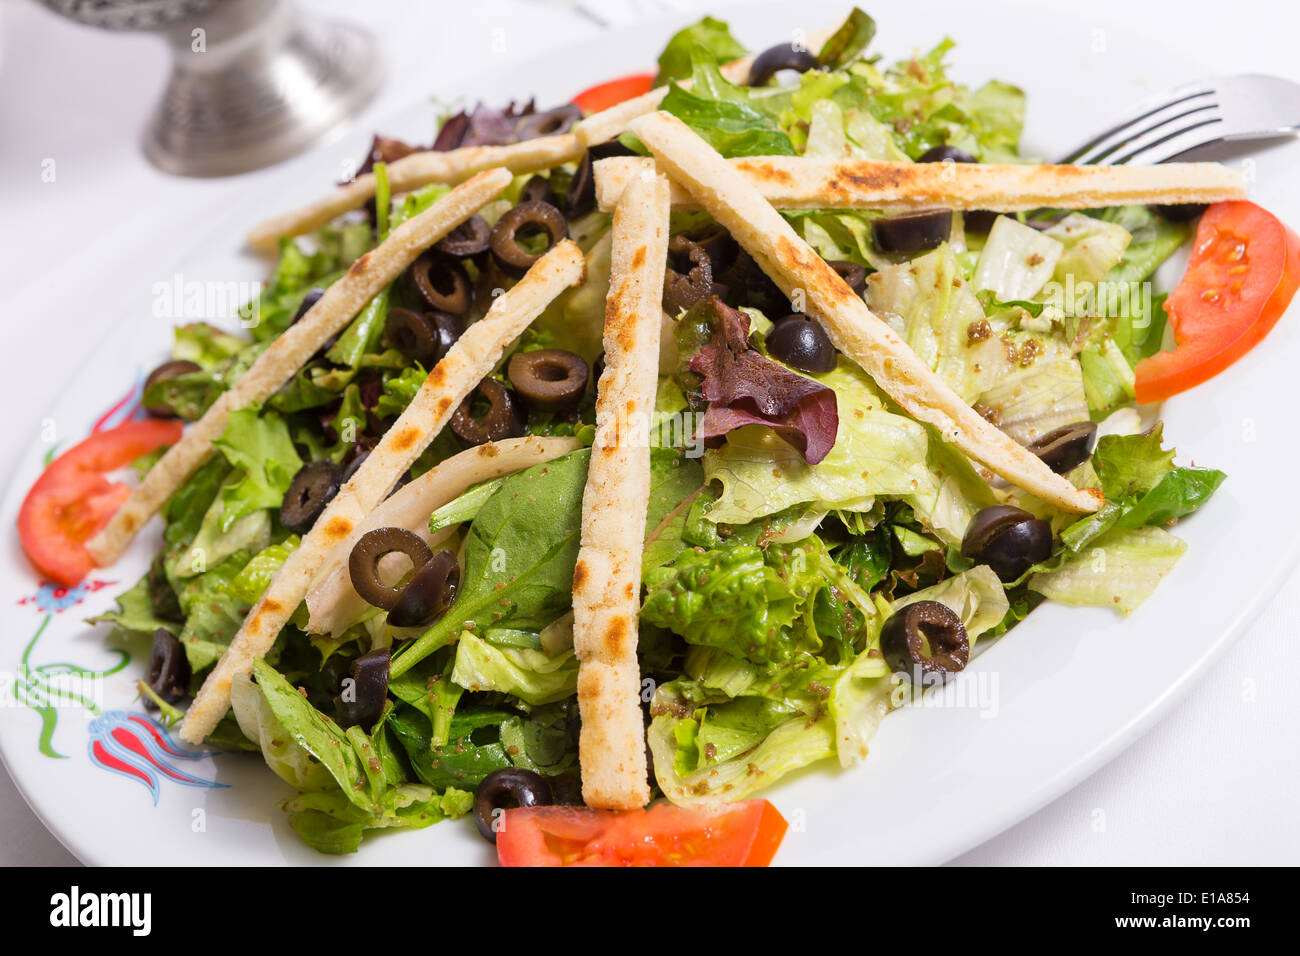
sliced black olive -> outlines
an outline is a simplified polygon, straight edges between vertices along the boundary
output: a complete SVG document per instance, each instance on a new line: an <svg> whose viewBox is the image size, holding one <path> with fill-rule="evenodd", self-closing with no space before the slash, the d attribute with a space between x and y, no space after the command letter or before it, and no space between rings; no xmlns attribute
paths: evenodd
<svg viewBox="0 0 1300 956"><path fill-rule="evenodd" d="M827 263L849 286L855 294L860 296L864 293L867 275L865 267L844 259Z"/></svg>
<svg viewBox="0 0 1300 956"><path fill-rule="evenodd" d="M402 594L402 589L388 586L379 579L378 563L385 555L396 552L404 553L410 560L413 568L417 569L429 562L434 556L428 544L414 532L399 527L384 527L369 531L356 542L349 556L349 576L354 589L363 600L376 607L391 611Z"/></svg>
<svg viewBox="0 0 1300 956"><path fill-rule="evenodd" d="M767 315L781 315L792 311L790 300L744 249L739 248L732 264L720 279L729 289L736 290L737 305L746 305L760 309Z"/></svg>
<svg viewBox="0 0 1300 956"><path fill-rule="evenodd" d="M461 259L477 255L489 250L491 227L480 215L473 215L455 228L435 244L434 249L438 252L451 257Z"/></svg>
<svg viewBox="0 0 1300 956"><path fill-rule="evenodd" d="M423 301L429 308L455 315L463 315L470 309L473 299L473 288L467 272L457 259L428 250L414 262L407 273L411 291Z"/></svg>
<svg viewBox="0 0 1300 956"><path fill-rule="evenodd" d="M165 702L174 703L187 695L191 676L191 669L185 650L174 634L164 628L158 628L153 635L150 658L145 682ZM146 698L145 705L147 709L158 709L153 701Z"/></svg>
<svg viewBox="0 0 1300 956"><path fill-rule="evenodd" d="M674 315L681 310L685 310L713 295L713 270L711 258L703 247L680 234L669 241L669 265L665 272L663 302L668 311ZM686 272L679 271L678 265L684 266Z"/></svg>
<svg viewBox="0 0 1300 956"><path fill-rule="evenodd" d="M1097 425L1090 421L1081 421L1058 428L1042 436L1027 447L1055 472L1061 475L1080 465L1090 457L1096 440Z"/></svg>
<svg viewBox="0 0 1300 956"><path fill-rule="evenodd" d="M420 363L426 368L430 368L443 357L464 331L464 323L460 317L436 310L422 313L403 308L389 309L385 325L385 334L390 344L407 357Z"/></svg>
<svg viewBox="0 0 1300 956"><path fill-rule="evenodd" d="M617 137L601 143L595 144L589 147L588 151L594 161L619 156L637 156L637 152L623 144Z"/></svg>
<svg viewBox="0 0 1300 956"><path fill-rule="evenodd" d="M971 232L988 233L991 229L999 213L992 210L966 210L962 212L964 230Z"/></svg>
<svg viewBox="0 0 1300 956"><path fill-rule="evenodd" d="M437 327L430 316L410 309L397 307L388 310L385 322L385 335L390 344L406 357L419 362L426 367L437 361L439 340Z"/></svg>
<svg viewBox="0 0 1300 956"><path fill-rule="evenodd" d="M736 260L739 248L738 244L728 231L719 224L713 223L693 233L688 234L688 238L708 254L715 279L722 276Z"/></svg>
<svg viewBox="0 0 1300 956"><path fill-rule="evenodd" d="M369 439L364 442L360 441L353 444L344 461L341 477L341 481L344 485L353 477L367 458L373 447Z"/></svg>
<svg viewBox="0 0 1300 956"><path fill-rule="evenodd" d="M1160 204L1153 207L1162 217L1172 222L1184 223L1192 221L1202 215L1209 206L1203 204Z"/></svg>
<svg viewBox="0 0 1300 956"><path fill-rule="evenodd" d="M890 253L909 254L936 248L948 239L952 229L952 210L927 210L894 217L877 219L872 222L872 233L876 246L883 252Z"/></svg>
<svg viewBox="0 0 1300 956"><path fill-rule="evenodd" d="M932 148L921 155L916 161L923 163L933 162L978 163L977 159L966 151L947 145L941 145ZM962 212L964 229L973 232L989 232L998 213L990 210L967 210Z"/></svg>
<svg viewBox="0 0 1300 956"><path fill-rule="evenodd" d="M785 43L771 47L759 54L752 63L747 82L748 86L763 86L780 71L793 70L802 73L820 66L816 57L806 49L798 47L791 43Z"/></svg>
<svg viewBox="0 0 1300 956"><path fill-rule="evenodd" d="M540 233L546 233L548 250L568 235L567 221L562 213L553 205L538 200L518 204L501 216L493 228L491 236L491 247L494 258L503 271L514 276L521 276L543 253L531 253L519 244L520 239Z"/></svg>
<svg viewBox="0 0 1300 956"><path fill-rule="evenodd" d="M509 767L493 771L482 780L475 791L475 821L479 831L484 838L493 843L497 840L499 811L522 807L550 805L554 800L549 782L538 773L521 768Z"/></svg>
<svg viewBox="0 0 1300 956"><path fill-rule="evenodd" d="M334 698L337 723L344 729L358 725L368 732L373 728L383 714L387 698L391 653L388 647L369 652L353 661L349 669L350 676L343 681L339 695Z"/></svg>
<svg viewBox="0 0 1300 956"><path fill-rule="evenodd" d="M518 393L536 407L549 410L561 408L580 400L585 391L590 371L584 359L575 353L559 349L541 349L515 353L509 362L507 374Z"/></svg>
<svg viewBox="0 0 1300 956"><path fill-rule="evenodd" d="M467 444L476 445L508 438L520 437L524 434L526 421L523 409L510 390L494 379L483 380L471 395L465 399L453 414L449 426L455 435ZM487 409L479 415L477 408L482 403L487 403Z"/></svg>
<svg viewBox="0 0 1300 956"><path fill-rule="evenodd" d="M545 202L551 205L556 205L556 195L548 177L533 175L521 188L519 201L523 203L537 201Z"/></svg>
<svg viewBox="0 0 1300 956"><path fill-rule="evenodd" d="M579 163L567 189L565 200L565 211L570 219L576 219L593 210L596 204L595 180L592 156L588 151Z"/></svg>
<svg viewBox="0 0 1300 956"><path fill-rule="evenodd" d="M976 562L989 565L1003 582L1016 580L1033 566L1049 557L1052 549L1052 533L1050 525L1046 520L1036 518L1028 512L1010 505L993 505L983 509L974 516L964 536L961 549L962 554Z"/></svg>
<svg viewBox="0 0 1300 956"><path fill-rule="evenodd" d="M884 624L881 632L880 646L886 662L893 671L909 677L915 684L927 683L927 678L943 680L964 669L969 660L970 647L967 633L960 617L948 606L936 601L922 600L908 605L891 615Z"/></svg>
<svg viewBox="0 0 1300 956"><path fill-rule="evenodd" d="M460 570L454 554L448 550L441 550L429 562L417 568L388 614L388 623L396 627L411 627L428 625L441 616L450 608L455 599L460 581Z"/></svg>
<svg viewBox="0 0 1300 956"><path fill-rule="evenodd" d="M778 321L766 338L767 348L773 357L786 364L802 371L817 374L828 372L836 367L837 360L836 351L822 326L802 315L793 314Z"/></svg>
<svg viewBox="0 0 1300 956"><path fill-rule="evenodd" d="M324 295L325 289L318 287L313 287L304 296L298 308L292 318L290 324L294 324L302 318L316 303Z"/></svg>
<svg viewBox="0 0 1300 956"><path fill-rule="evenodd" d="M942 162L969 163L973 164L979 162L974 156L963 150L946 144L933 147L917 158L916 163Z"/></svg>
<svg viewBox="0 0 1300 956"><path fill-rule="evenodd" d="M527 114L515 123L517 137L520 141L546 136L564 134L577 122L582 119L581 109L574 104L568 103L549 110Z"/></svg>
<svg viewBox="0 0 1300 956"><path fill-rule="evenodd" d="M280 511L280 522L290 531L301 534L309 531L316 520L342 487L343 479L340 467L327 459L323 459L305 464L294 476L283 500Z"/></svg>
<svg viewBox="0 0 1300 956"><path fill-rule="evenodd" d="M201 367L196 363L186 360L172 360L164 363L153 370L145 380L142 394L148 392L151 387L157 383L188 374L201 371ZM175 411L166 404L159 403L144 406L145 411L151 416L159 418L174 418L178 417Z"/></svg>

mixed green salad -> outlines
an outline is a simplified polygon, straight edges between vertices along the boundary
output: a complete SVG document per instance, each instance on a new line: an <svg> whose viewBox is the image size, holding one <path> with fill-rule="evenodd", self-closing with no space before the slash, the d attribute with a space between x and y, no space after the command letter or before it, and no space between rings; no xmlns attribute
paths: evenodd
<svg viewBox="0 0 1300 956"><path fill-rule="evenodd" d="M949 213L938 241L902 237L875 211L803 210L784 214L800 233L965 401L1080 487L1102 487L1108 503L1087 517L1062 513L995 478L899 408L860 370L803 327L794 307L704 212L675 212L653 447L639 652L655 790L677 804L742 799L808 763L861 760L901 681L927 682L881 646L888 625L912 605L942 604L959 619L969 648L943 680L1047 600L1133 611L1173 567L1186 546L1168 529L1206 501L1225 477L1220 471L1176 466L1159 424L1134 409L1134 365L1166 342L1161 297L1147 294L1153 271L1189 237L1191 226L1138 206L1001 216ZM475 486L430 517L461 570L453 604L427 628L394 627L381 607L367 607L330 633L308 634L306 606L232 696L234 707L209 742L256 753L298 793L283 804L298 836L324 853L355 851L368 830L419 827L472 812L475 788L491 772L515 766L546 777L558 802L578 802L576 680L570 596L594 417L593 385L554 408L520 399L510 434L572 437L576 451ZM165 631L181 654L141 690L147 704L174 721L299 538L284 509L296 476L322 460L346 471L408 404L430 367L388 317L393 310L421 308L418 284L395 282L267 403L232 413L216 453L164 507L163 545L147 573L101 620L146 639ZM1033 162L1020 151L1025 94L996 80L972 90L948 76L949 41L897 61L875 53L873 22L857 10L802 73L780 68L760 86L730 83L718 67L747 52L723 22L708 18L674 35L661 56L658 84L673 84L662 104L726 156L795 155L911 161ZM278 265L254 306L258 324L240 335L200 323L177 327L172 360L189 363L150 383L145 404L192 421L356 258L446 190L438 185L393 200L382 175L396 141L378 139L370 163L380 183L373 211L281 245ZM522 201L553 202L587 257L588 281L549 307L511 351L563 350L598 368L609 268L609 218L583 197L584 163L521 178L481 215L488 227ZM360 719L339 695L362 657L388 647L394 664L373 719ZM472 290L463 323L481 316L495 286L512 280L480 255L459 262ZM444 431L410 472L411 479L475 444L473 428ZM492 380L507 395L519 391L504 362ZM596 156L642 152L627 135Z"/></svg>

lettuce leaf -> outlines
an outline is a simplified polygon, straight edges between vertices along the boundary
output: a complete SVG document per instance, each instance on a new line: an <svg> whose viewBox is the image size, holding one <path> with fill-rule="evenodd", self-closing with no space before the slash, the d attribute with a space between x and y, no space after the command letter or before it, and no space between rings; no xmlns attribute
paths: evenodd
<svg viewBox="0 0 1300 956"><path fill-rule="evenodd" d="M951 247L946 243L933 251L900 264L888 266L869 276L864 296L869 306L899 332L918 356L969 404L1002 377L1006 367L1005 348L996 335L972 336L972 329L985 319L985 312L965 276Z"/></svg>
<svg viewBox="0 0 1300 956"><path fill-rule="evenodd" d="M686 78L691 75L693 57L698 58L700 50L706 53L716 62L725 63L742 57L749 51L732 36L727 22L706 16L698 22L682 29L671 37L658 59L658 72L654 85L662 86L672 81Z"/></svg>
<svg viewBox="0 0 1300 956"><path fill-rule="evenodd" d="M859 8L854 7L845 21L823 45L817 56L818 61L822 68L829 70L838 70L860 58L875 36L876 28L875 20Z"/></svg>
<svg viewBox="0 0 1300 956"><path fill-rule="evenodd" d="M975 287L979 290L991 290L1003 301L1034 299L1053 276L1057 265L1065 251L1062 243L1008 216L997 216L979 257L974 278Z"/></svg>
<svg viewBox="0 0 1300 956"><path fill-rule="evenodd" d="M239 519L260 509L279 508L293 478L303 463L294 446L287 423L279 414L262 408L255 403L230 413L225 430L213 443L231 465L240 470L241 477L221 489L220 498L224 505L219 526L221 532L227 532Z"/></svg>
<svg viewBox="0 0 1300 956"><path fill-rule="evenodd" d="M1145 600L1186 550L1184 542L1159 527L1116 528L1095 539L1088 548L1070 557L1056 570L1036 573L1029 577L1026 586L1048 598L1068 605L1112 607L1126 615Z"/></svg>
<svg viewBox="0 0 1300 956"><path fill-rule="evenodd" d="M835 754L835 725L829 716L812 717L799 713L785 717L781 707L749 698L732 701L720 695L701 698L701 692L688 680L659 685L653 705L648 737L657 783L669 800L680 805L742 799L792 771Z"/></svg>
<svg viewBox="0 0 1300 956"><path fill-rule="evenodd" d="M578 662L571 650L550 657L543 651L523 648L495 646L466 632L459 637L451 680L468 691L493 691L513 696L532 706L557 702L576 694Z"/></svg>
<svg viewBox="0 0 1300 956"><path fill-rule="evenodd" d="M747 92L728 83L712 64L696 59L693 85L690 92L674 83L659 107L682 120L725 157L776 155L795 155L795 149L788 135L778 127L772 117L755 106ZM712 96L700 92L708 91Z"/></svg>
<svg viewBox="0 0 1300 956"><path fill-rule="evenodd" d="M911 504L920 518L950 542L959 542L974 511L993 500L987 486L969 466L945 448L933 431L906 416L893 411L862 370L843 362L835 370L817 378L835 391L841 413L837 441L823 462L808 466L793 448L759 425L732 431L723 447L706 451L703 460L705 478L721 485L722 492L706 513L711 521L740 525L803 503L819 510L870 511L877 496L897 497Z"/></svg>

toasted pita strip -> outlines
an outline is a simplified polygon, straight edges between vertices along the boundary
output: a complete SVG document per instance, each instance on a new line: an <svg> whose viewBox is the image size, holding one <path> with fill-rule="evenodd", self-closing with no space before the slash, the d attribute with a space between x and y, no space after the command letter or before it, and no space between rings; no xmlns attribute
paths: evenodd
<svg viewBox="0 0 1300 956"><path fill-rule="evenodd" d="M575 126L574 131L584 148L607 141L621 134L632 120L656 110L670 89L669 84L654 89L585 118ZM755 55L749 55L721 66L719 70L726 79L733 84L742 85L746 83ZM807 48L818 51L834 32L833 28L813 33L806 41ZM689 78L677 82L683 88L689 90L693 84Z"/></svg>
<svg viewBox="0 0 1300 956"><path fill-rule="evenodd" d="M941 436L1009 482L1068 512L1093 512L1104 503L1104 495L1097 489L1079 489L969 407L930 369L884 321L880 320L739 172L681 121L661 111L634 121L630 128L653 153L663 169L684 185L719 223L723 224L786 294L793 297L797 290L804 294L808 313L824 326L834 345L860 365L910 415L937 428Z"/></svg>
<svg viewBox="0 0 1300 956"><path fill-rule="evenodd" d="M344 487L337 494L275 576L204 683L179 730L183 740L198 744L209 734L227 711L232 677L250 672L253 661L267 652L283 626L305 596L322 561L364 521L444 426L457 406L494 367L505 349L562 290L583 281L584 259L575 243L564 239L537 261L517 285L498 298L481 321L474 323L431 371L417 394Z"/></svg>
<svg viewBox="0 0 1300 956"><path fill-rule="evenodd" d="M834 160L798 157L733 158L729 163L777 209L877 209L903 211L942 207L962 210L985 209L1006 212L1041 208L1084 209L1130 204L1206 203L1246 198L1247 190L1242 173L1217 163L1172 163L1153 166L990 165L945 163L899 163L862 160ZM598 207L606 211L613 209L627 183L654 161L635 157L615 157L595 163ZM688 190L674 182L671 201L674 209L697 207Z"/></svg>
<svg viewBox="0 0 1300 956"><path fill-rule="evenodd" d="M466 450L445 460L395 492L372 511L344 541L337 545L324 562L306 599L310 616L306 630L315 634L339 634L358 619L370 607L353 589L347 567L347 557L361 536L379 527L399 527L414 532L432 546L446 539L453 529L445 529L436 535L429 533L429 518L434 511L455 499L472 486L555 458L581 447L575 438L527 436L487 443Z"/></svg>
<svg viewBox="0 0 1300 956"><path fill-rule="evenodd" d="M579 661L578 697L582 723L579 750L584 802L607 810L643 807L649 798L637 655L637 627L646 511L650 493L648 423L655 399L662 314L661 304L669 231L668 180L652 171L631 181L614 214L610 290L607 299L604 332L606 367L599 384L596 412L597 433L584 492L581 545L574 573L574 648Z"/></svg>
<svg viewBox="0 0 1300 956"><path fill-rule="evenodd" d="M312 308L265 350L233 386L219 396L209 409L153 467L108 524L86 547L101 567L117 561L135 534L212 453L212 442L223 433L230 413L255 401L266 400L292 377L331 336L339 332L386 286L399 276L423 251L494 198L511 182L511 175L502 169L481 173L452 190L430 208L397 227L384 242L355 261L344 276L332 284Z"/></svg>
<svg viewBox="0 0 1300 956"><path fill-rule="evenodd" d="M515 174L535 172L580 158L583 150L576 136L572 133L538 138L504 146L477 146L445 151L419 151L387 165L388 184L393 194L407 192L434 183L456 183L485 170L501 167ZM274 252L278 238L300 235L321 227L342 214L361 207L376 194L376 182L373 173L364 173L314 203L264 221L246 236L248 246L261 251Z"/></svg>

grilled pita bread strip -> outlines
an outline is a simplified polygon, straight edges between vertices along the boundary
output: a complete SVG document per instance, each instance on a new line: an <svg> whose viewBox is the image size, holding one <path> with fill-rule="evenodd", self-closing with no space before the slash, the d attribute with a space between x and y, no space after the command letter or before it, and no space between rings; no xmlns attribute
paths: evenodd
<svg viewBox="0 0 1300 956"><path fill-rule="evenodd" d="M584 148L605 142L621 134L632 120L658 109L662 101L670 89L670 85L664 85L587 117L575 126L574 131ZM749 55L721 66L718 71L730 82L737 85L746 85L753 61L757 54ZM833 34L834 30L828 29L816 32L807 39L806 47L817 52ZM689 78L677 82L683 89L690 90L694 84Z"/></svg>
<svg viewBox="0 0 1300 956"><path fill-rule="evenodd" d="M564 239L537 261L519 283L498 298L481 321L473 323L430 373L415 397L328 506L275 576L204 683L181 726L181 738L194 744L203 741L227 711L232 677L250 672L253 661L268 651L283 626L306 595L322 561L366 519L447 422L456 408L494 367L506 348L561 291L583 281L584 259L575 243Z"/></svg>
<svg viewBox="0 0 1300 956"><path fill-rule="evenodd" d="M608 809L634 809L649 800L637 654L637 627L646 511L650 493L648 423L655 399L662 314L662 295L669 231L668 180L652 170L630 182L614 214L610 285L604 324L606 367L599 383L596 411L597 431L584 492L581 545L574 572L574 648L579 661L578 697L582 723L579 752L584 800L588 805Z"/></svg>
<svg viewBox="0 0 1300 956"><path fill-rule="evenodd" d="M860 365L908 414L939 429L940 436L1008 481L1067 512L1095 512L1105 501L1097 489L1079 489L969 407L930 369L884 321L880 320L741 174L681 121L661 111L634 121L629 129L654 153L661 167L686 187L718 222L725 227L786 294L793 297L797 290L805 296L808 313L822 324L836 347Z"/></svg>
<svg viewBox="0 0 1300 956"><path fill-rule="evenodd" d="M796 157L733 158L729 163L777 209L879 209L897 211L943 208L1008 212L1041 208L1086 209L1129 204L1206 203L1245 198L1248 190L1240 172L1216 163L1172 163L1149 167L1042 165L994 165L943 163L901 163L861 160L836 160ZM635 157L613 157L595 163L598 208L607 211L613 209L628 182L654 161ZM674 209L697 207L688 190L674 182L671 201Z"/></svg>
<svg viewBox="0 0 1300 956"><path fill-rule="evenodd" d="M117 561L136 533L212 453L212 442L223 433L230 413L255 401L264 401L283 385L335 334L341 331L378 293L401 274L423 251L500 194L513 178L503 169L483 172L457 187L426 210L397 227L384 242L355 261L344 276L337 280L300 320L278 337L229 390L222 393L209 409L153 467L108 524L86 547L101 567Z"/></svg>
<svg viewBox="0 0 1300 956"><path fill-rule="evenodd" d="M474 485L533 466L571 452L581 445L575 438L528 436L486 443L466 450L445 460L395 492L369 513L348 538L335 547L316 576L316 583L305 599L310 615L306 630L314 634L339 634L358 619L370 607L353 589L347 567L347 557L361 536L379 527L400 527L417 534L432 546L444 540L453 529L446 529L434 536L429 530L429 518L434 511L454 500Z"/></svg>
<svg viewBox="0 0 1300 956"><path fill-rule="evenodd" d="M445 151L419 151L388 164L387 171L390 189L394 194L409 191L434 183L456 183L485 170L502 167L514 174L535 172L580 158L584 150L573 133L538 138L503 146L474 146ZM275 217L258 225L245 238L249 246L260 251L273 252L279 238L300 235L321 227L344 213L360 208L375 195L376 183L373 173L365 173L309 205Z"/></svg>

